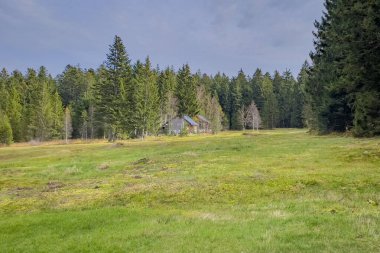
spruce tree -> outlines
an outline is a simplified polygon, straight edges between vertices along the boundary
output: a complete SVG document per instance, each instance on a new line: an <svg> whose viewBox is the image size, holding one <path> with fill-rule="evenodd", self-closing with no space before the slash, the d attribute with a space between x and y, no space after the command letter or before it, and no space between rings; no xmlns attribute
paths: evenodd
<svg viewBox="0 0 380 253"><path fill-rule="evenodd" d="M0 73L0 111L1 109L4 113L6 111L9 94L8 93L7 84L9 81L9 75L6 69L4 67Z"/></svg>
<svg viewBox="0 0 380 253"><path fill-rule="evenodd" d="M293 90L294 92L294 87L296 82L293 77L290 71L286 70L288 71L285 71L281 79L282 79L281 85L279 88L279 94L276 98L278 105L279 114L278 115L278 119L280 124L279 127L290 128L288 127L293 127L291 124L292 108L294 97Z"/></svg>
<svg viewBox="0 0 380 253"><path fill-rule="evenodd" d="M159 121L160 117L159 110L159 101L158 88L156 74L152 70L150 61L148 57L147 57L144 65L138 61L134 67L133 72L132 89L131 87L130 97L132 118L131 124L134 128L134 135L138 136L143 137L149 133L156 134L160 126Z"/></svg>
<svg viewBox="0 0 380 253"><path fill-rule="evenodd" d="M222 109L224 115L223 116L223 126L227 129L229 129L231 124L229 115L231 114L230 109L231 111L230 102L230 81L228 77L224 74L222 74L218 73L213 79L214 84L212 85L215 87L219 87L215 90L217 90L218 100Z"/></svg>
<svg viewBox="0 0 380 253"><path fill-rule="evenodd" d="M369 136L379 134L380 103L378 98L380 93L378 82L380 75L379 69L380 49L377 45L379 40L378 32L380 28L378 10L380 6L379 1L351 1L325 0L326 11L321 21L315 23L317 30L315 34L315 49L311 56L313 62L306 88L309 98L308 102L313 114L312 128L321 133L332 131L344 131L352 129L357 136Z"/></svg>
<svg viewBox="0 0 380 253"><path fill-rule="evenodd" d="M177 79L176 96L178 100L178 116L188 115L192 117L199 113L199 106L197 102L196 91L196 85L191 74L190 68L188 64L185 64L178 72Z"/></svg>
<svg viewBox="0 0 380 253"><path fill-rule="evenodd" d="M309 123L313 120L312 110L309 101L311 101L310 95L306 91L306 86L308 81L309 75L309 71L310 67L309 62L305 61L298 75L297 80L298 85L301 90L303 95L302 122L303 126L310 128L310 127L313 124Z"/></svg>
<svg viewBox="0 0 380 253"><path fill-rule="evenodd" d="M102 75L98 80L96 87L97 93L97 106L104 122L106 122L109 132L108 136L110 141L114 141L118 135L128 129L129 117L129 110L127 98L127 93L131 83L131 78L130 61L122 41L120 37L115 36L114 43L110 45L105 64L105 68L99 73Z"/></svg>
<svg viewBox="0 0 380 253"><path fill-rule="evenodd" d="M174 116L172 112L173 110L172 105L170 102L173 98L177 81L175 71L169 68L167 68L159 74L158 81L157 80L158 86L159 105L160 111L161 125L163 125Z"/></svg>
<svg viewBox="0 0 380 253"><path fill-rule="evenodd" d="M211 97L209 104L208 109L206 113L206 117L210 120L211 124L211 129L212 133L216 134L217 133L221 130L222 130L223 125L222 127L223 118L224 114L217 97L215 93L214 96Z"/></svg>
<svg viewBox="0 0 380 253"><path fill-rule="evenodd" d="M243 128L243 126L241 123L239 112L242 106L243 106L242 91L242 85L246 85L247 81L244 72L240 70L236 78L233 78L230 85L230 116L229 114L230 120L230 129L238 129L238 130Z"/></svg>
<svg viewBox="0 0 380 253"><path fill-rule="evenodd" d="M67 65L65 69L62 74L57 77L57 84L59 93L62 98L63 106L70 106L72 111L73 137L77 138L81 137L81 132L82 126L81 119L82 113L84 110L88 111L95 103L93 93L94 93L95 73L92 71L88 71L82 70L79 66L75 66Z"/></svg>
<svg viewBox="0 0 380 253"><path fill-rule="evenodd" d="M259 111L262 111L264 107L264 99L262 89L261 89L264 76L263 75L261 70L260 69L256 69L256 70L250 81L252 89L252 100L254 100Z"/></svg>
<svg viewBox="0 0 380 253"><path fill-rule="evenodd" d="M13 137L11 125L7 116L4 112L0 110L0 144L10 145L13 141Z"/></svg>
<svg viewBox="0 0 380 253"><path fill-rule="evenodd" d="M261 118L265 127L269 129L271 129L275 128L278 116L278 103L275 95L273 91L273 84L270 76L269 73L266 73L263 78L263 80L260 87L263 95L264 101L263 110L262 108Z"/></svg>
<svg viewBox="0 0 380 253"><path fill-rule="evenodd" d="M8 90L8 99L6 113L8 116L12 129L13 136L13 140L16 142L23 140L22 133L22 109L23 111L22 104L22 89L19 78L16 76L12 75L10 79Z"/></svg>
<svg viewBox="0 0 380 253"><path fill-rule="evenodd" d="M63 124L62 119L64 114L62 102L60 97L57 91L53 91L53 93L51 96L51 108L52 112L51 133L51 138L56 139L61 139L63 136L62 132Z"/></svg>

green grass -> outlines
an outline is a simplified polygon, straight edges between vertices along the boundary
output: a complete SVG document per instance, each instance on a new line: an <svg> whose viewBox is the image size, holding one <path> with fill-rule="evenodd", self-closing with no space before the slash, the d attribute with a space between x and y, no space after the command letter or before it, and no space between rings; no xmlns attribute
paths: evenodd
<svg viewBox="0 0 380 253"><path fill-rule="evenodd" d="M301 130L262 131L258 133L226 132L214 136L162 137L139 141L124 142L119 145L105 143L28 146L15 146L0 149L0 252L242 252L380 252L380 138L360 139L337 136L312 136Z"/></svg>

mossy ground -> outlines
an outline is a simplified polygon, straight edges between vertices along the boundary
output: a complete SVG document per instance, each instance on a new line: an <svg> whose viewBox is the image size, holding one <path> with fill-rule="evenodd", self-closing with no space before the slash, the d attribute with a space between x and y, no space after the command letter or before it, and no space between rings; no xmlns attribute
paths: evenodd
<svg viewBox="0 0 380 253"><path fill-rule="evenodd" d="M360 139L337 136L309 136L305 130L285 130L250 132L226 132L216 135L206 135L183 137L160 137L114 144L103 142L63 145L17 146L0 149L0 252L241 252L380 252L380 138Z"/></svg>

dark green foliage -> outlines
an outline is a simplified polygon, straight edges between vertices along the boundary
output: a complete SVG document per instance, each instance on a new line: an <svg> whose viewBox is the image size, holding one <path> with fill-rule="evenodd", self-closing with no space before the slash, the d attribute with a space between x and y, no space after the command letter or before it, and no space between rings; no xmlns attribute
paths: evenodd
<svg viewBox="0 0 380 253"><path fill-rule="evenodd" d="M5 70L2 71L0 80L2 101L0 104L0 109L5 115L11 127L13 138L15 142L33 140L42 140L57 139L62 137L62 131L63 121L62 123L63 109L61 99L57 91L54 80L47 73L46 68L40 67L38 74L32 69L28 69L27 75L24 78L20 72L14 71L11 76L8 76Z"/></svg>
<svg viewBox="0 0 380 253"><path fill-rule="evenodd" d="M295 83L296 83L293 77L290 72L291 71L286 71L281 78L281 86L279 87L278 94L276 94L276 98L278 103L279 108L278 115L279 126L284 128L291 127L291 120L292 108L294 97L295 94L293 94L294 90Z"/></svg>
<svg viewBox="0 0 380 253"><path fill-rule="evenodd" d="M0 144L10 145L13 141L13 135L11 125L9 120L7 116L4 112L0 110Z"/></svg>
<svg viewBox="0 0 380 253"><path fill-rule="evenodd" d="M225 117L223 123L224 128L229 129L231 125L230 120L230 84L229 86L230 81L228 77L224 74L222 74L218 73L213 79L213 83L212 85L213 89L213 93L217 93L218 94L219 102L220 104Z"/></svg>
<svg viewBox="0 0 380 253"><path fill-rule="evenodd" d="M174 92L177 85L176 74L173 69L167 68L160 73L157 81L158 89L159 102L160 114L161 120L160 125L164 125L169 119L174 117L176 113L176 108L174 108L176 104L176 100L174 96Z"/></svg>
<svg viewBox="0 0 380 253"><path fill-rule="evenodd" d="M354 133L359 136L371 136L380 134L380 107L379 103L380 97L380 92L362 91L364 92L358 92L356 96L355 104L354 125Z"/></svg>
<svg viewBox="0 0 380 253"><path fill-rule="evenodd" d="M230 109L228 113L229 123L229 128L232 129L242 129L243 125L240 119L239 111L243 105L242 96L241 86L246 82L246 78L244 73L240 70L237 77L232 79L230 83L230 87L229 89L230 93L229 100L229 109Z"/></svg>
<svg viewBox="0 0 380 253"><path fill-rule="evenodd" d="M20 85L18 78L18 72L14 72L10 77L7 72L4 68L0 74L0 99L1 97L0 106L0 111L7 115L8 119L12 129L13 139L15 141L19 141L23 139L21 133L22 129L21 126L22 106L21 102L22 102L21 92L22 88Z"/></svg>
<svg viewBox="0 0 380 253"><path fill-rule="evenodd" d="M132 129L133 135L143 137L149 133L156 134L158 130L160 117L159 110L159 99L157 81L157 76L152 70L149 58L146 58L145 64L143 64L138 61L133 68L133 76L132 85L130 91L130 98L129 100L131 105L130 126Z"/></svg>
<svg viewBox="0 0 380 253"><path fill-rule="evenodd" d="M30 102L30 115L29 113L30 120L28 128L29 138L32 139L36 139L41 141L48 140L52 138L60 138L62 130L63 107L60 98L57 93L54 81L47 73L46 68L42 67L38 71L38 76L31 79L31 84L34 88L32 92L32 98Z"/></svg>
<svg viewBox="0 0 380 253"><path fill-rule="evenodd" d="M93 137L95 125L94 118L94 111L93 111L95 104L94 88L95 84L96 74L93 70L83 70L79 67L75 67L68 65L65 69L62 74L58 75L57 80L57 84L59 93L62 98L63 106L71 106L72 113L73 137L76 138L82 137L83 127L82 114L85 110L89 116L88 128L86 131L90 137Z"/></svg>
<svg viewBox="0 0 380 253"><path fill-rule="evenodd" d="M176 96L178 100L178 116L188 115L191 117L196 115L199 111L199 106L197 101L196 92L196 84L191 73L189 65L185 64L178 72L177 79Z"/></svg>
<svg viewBox="0 0 380 253"><path fill-rule="evenodd" d="M7 118L15 141L44 140L67 138L107 138L112 141L118 138L131 137L141 137L158 133L160 128L165 132L165 124L171 119L177 116L189 115L191 118L200 113L212 122L211 128L213 132L219 131L222 126L226 129L242 129L241 111L253 101L257 104L257 108L262 117L262 127L271 129L277 127L303 127L303 117L312 119L316 114L311 104L315 103L308 92L305 99L305 90L311 89L306 67L302 71L299 78L296 82L289 70L281 76L277 70L272 78L267 72L264 76L259 68L250 78L241 69L236 77L230 78L224 74L217 73L214 77L200 72L192 74L187 63L176 73L171 67L162 71L158 68L152 69L149 57L144 64L138 61L132 69L125 47L120 37L115 36L114 41L110 46L105 63L96 70L88 70L75 66L68 65L63 72L54 80L42 66L38 72L29 68L25 76L15 70L10 76L4 68L0 75L0 108ZM362 131L376 123L376 106L361 98L357 103L358 124L363 125ZM324 99L326 111L333 105L329 99ZM303 104L306 98L309 102L308 107ZM371 108L371 114L362 108ZM69 108L65 115L63 108Z"/></svg>
<svg viewBox="0 0 380 253"><path fill-rule="evenodd" d="M266 73L264 76L260 85L260 90L261 88L263 99L264 97L264 102L262 111L261 116L262 121L265 128L272 129L276 127L276 123L278 118L278 110L279 112L278 103L276 97L273 91L273 83L269 74L270 73Z"/></svg>
<svg viewBox="0 0 380 253"><path fill-rule="evenodd" d="M380 1L327 0L325 3L326 11L321 21L315 23L317 30L315 34L315 50L311 55L313 63L306 89L308 96L308 103L311 110L311 128L321 133L332 131L345 131L351 129L357 136L370 136L379 134L380 104L379 94L380 66L380 48L378 44L380 40L379 32L380 28Z"/></svg>
<svg viewBox="0 0 380 253"><path fill-rule="evenodd" d="M110 47L105 66L99 70L100 77L96 85L97 95L97 105L101 119L105 124L108 131L108 136L109 140L113 141L122 133L127 130L129 109L128 106L127 93L131 83L131 73L130 62L124 46L120 37L116 36L115 35L114 42Z"/></svg>
<svg viewBox="0 0 380 253"><path fill-rule="evenodd" d="M22 140L23 139L22 132L22 121L21 123L22 117L22 88L20 84L22 84L15 73L14 72L12 76L10 79L8 90L8 96L9 94L6 112L10 121L10 124L12 128L13 138L13 140L17 142Z"/></svg>
<svg viewBox="0 0 380 253"><path fill-rule="evenodd" d="M309 127L309 120L311 120L312 114L310 106L308 102L310 99L309 95L306 91L306 84L309 78L309 71L310 67L307 61L305 61L298 75L297 80L297 84L298 88L301 93L302 97L298 100L296 104L300 103L301 104L302 103L301 115L302 121L302 125L305 126Z"/></svg>

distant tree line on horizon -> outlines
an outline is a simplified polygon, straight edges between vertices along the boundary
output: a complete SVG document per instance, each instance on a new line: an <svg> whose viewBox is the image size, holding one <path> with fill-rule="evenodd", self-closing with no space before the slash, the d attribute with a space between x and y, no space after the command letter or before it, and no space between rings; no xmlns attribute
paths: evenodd
<svg viewBox="0 0 380 253"><path fill-rule="evenodd" d="M282 75L276 71L272 77L269 73L264 73L258 68L250 78L241 69L237 76L232 78L220 73L212 76L198 72L192 73L187 63L177 71L169 67L163 70L152 68L149 57L144 61L131 64L124 45L120 37L116 36L109 50L105 63L95 70L68 65L63 72L55 78L48 74L46 68L42 67L37 71L29 68L25 75L16 70L9 74L4 68L0 74L1 99L0 106L2 117L0 122L2 132L8 132L9 140L17 142L23 141L80 138L84 139L105 138L112 140L119 138L133 138L157 134L167 121L177 116L188 115L192 117L198 114L204 115L210 120L213 133L224 129L239 130L245 128L258 128L259 121L262 128L271 129L277 127L304 127L302 112L304 104L303 78L299 76L299 81L295 80L289 70ZM260 117L255 122L253 117Z"/></svg>
<svg viewBox="0 0 380 253"><path fill-rule="evenodd" d="M137 61L132 65L120 36L115 36L113 44L109 48L106 61L97 69L83 69L78 66L68 65L63 72L54 79L43 66L38 71L28 68L26 75L16 70L9 74L4 67L0 73L0 143L22 142L23 141L80 138L84 139L107 138L111 141L120 138L134 138L158 134L162 126L169 120L177 116L202 114L210 120L213 132L217 132L222 129L235 130L260 127L265 129L282 128L296 128L309 127L313 132L322 133L351 131L358 136L371 136L380 134L380 52L379 13L380 5L375 1L358 2L345 0L326 0L326 11L320 22L316 22L315 43L315 51L311 53L312 64L304 63L296 80L289 70L282 73L275 71L273 75L264 73L259 68L250 76L240 70L234 78L221 73L211 76L200 72L192 73L187 63L177 71L169 67L163 70L152 67L148 56L144 62Z"/></svg>

